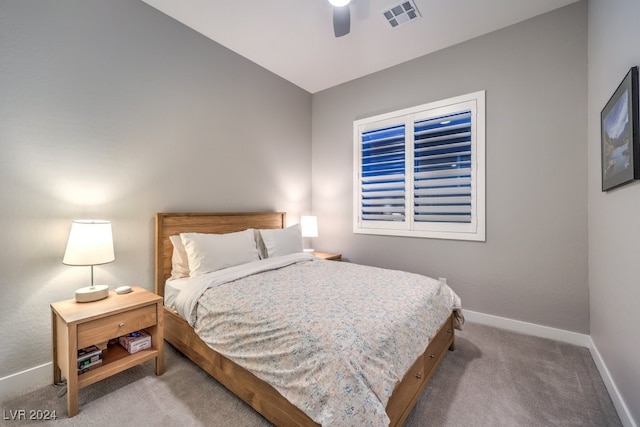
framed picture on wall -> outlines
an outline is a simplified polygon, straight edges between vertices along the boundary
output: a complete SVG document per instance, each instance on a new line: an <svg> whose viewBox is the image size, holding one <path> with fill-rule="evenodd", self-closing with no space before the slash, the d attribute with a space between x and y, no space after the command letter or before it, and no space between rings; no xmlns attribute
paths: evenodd
<svg viewBox="0 0 640 427"><path fill-rule="evenodd" d="M640 178L640 145L638 97L638 67L632 67L605 106L601 113L601 143L602 165L602 191L606 191Z"/></svg>

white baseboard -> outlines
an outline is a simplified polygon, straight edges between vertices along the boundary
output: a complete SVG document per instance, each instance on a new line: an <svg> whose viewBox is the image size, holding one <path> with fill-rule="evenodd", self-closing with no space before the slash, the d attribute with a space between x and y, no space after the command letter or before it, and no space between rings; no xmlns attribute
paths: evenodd
<svg viewBox="0 0 640 427"><path fill-rule="evenodd" d="M21 393L27 390L43 386L52 382L52 368L52 361L2 378L0 378L0 398Z"/></svg>
<svg viewBox="0 0 640 427"><path fill-rule="evenodd" d="M590 337L591 344L589 348L595 363L608 391L620 419L624 427L637 427L637 426L627 406L611 376L607 367L592 339Z"/></svg>
<svg viewBox="0 0 640 427"><path fill-rule="evenodd" d="M543 326L502 317L475 312L467 310L462 310L466 320L476 323L499 328L528 335L551 339L588 348L610 396L622 423L626 427L638 427L631 415L631 414L613 380L606 365L593 341L589 335Z"/></svg>
<svg viewBox="0 0 640 427"><path fill-rule="evenodd" d="M462 309L466 320L477 323L503 329L528 335L551 339L571 344L589 348L592 344L592 342L589 335L577 333L550 327L535 324L511 319L482 313L475 312Z"/></svg>

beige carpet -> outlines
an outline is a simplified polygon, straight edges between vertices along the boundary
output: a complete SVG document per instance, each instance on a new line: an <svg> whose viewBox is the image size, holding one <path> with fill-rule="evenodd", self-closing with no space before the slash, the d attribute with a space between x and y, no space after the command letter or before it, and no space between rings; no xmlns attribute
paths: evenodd
<svg viewBox="0 0 640 427"><path fill-rule="evenodd" d="M407 421L407 426L621 426L615 410L588 350L584 348L539 338L522 335L467 322L463 331L458 331L456 351L447 354ZM62 387L48 386L3 400L0 405L5 417L0 417L0 425L98 426L107 425L120 426L139 425L170 426L269 426L268 422L167 344L166 349L166 373L158 378L153 374L153 362L145 364L83 389L79 393L80 413L70 420L66 415L66 398ZM12 410L56 410L59 419L51 423L6 420Z"/></svg>

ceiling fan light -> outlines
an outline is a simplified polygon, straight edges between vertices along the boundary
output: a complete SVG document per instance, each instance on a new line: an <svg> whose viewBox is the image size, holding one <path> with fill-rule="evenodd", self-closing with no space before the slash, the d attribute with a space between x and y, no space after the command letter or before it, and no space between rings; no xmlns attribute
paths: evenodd
<svg viewBox="0 0 640 427"><path fill-rule="evenodd" d="M345 6L349 4L351 0L328 0L331 5L335 7L341 7Z"/></svg>

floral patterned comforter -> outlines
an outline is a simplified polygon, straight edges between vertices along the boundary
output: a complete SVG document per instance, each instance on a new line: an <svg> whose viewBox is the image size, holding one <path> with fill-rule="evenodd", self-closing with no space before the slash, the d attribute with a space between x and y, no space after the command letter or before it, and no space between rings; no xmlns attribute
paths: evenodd
<svg viewBox="0 0 640 427"><path fill-rule="evenodd" d="M192 322L196 333L212 348L273 386L286 398L318 423L328 426L387 426L390 422L384 409L396 385L454 309L460 309L460 299L448 286L428 277L406 272L364 266L343 262L325 261L298 254L276 263L272 261L265 272L262 267L248 269L257 273L237 273L238 278L229 280L229 272L224 272L225 279L199 277L199 290L189 292L198 302L183 305L183 316Z"/></svg>

